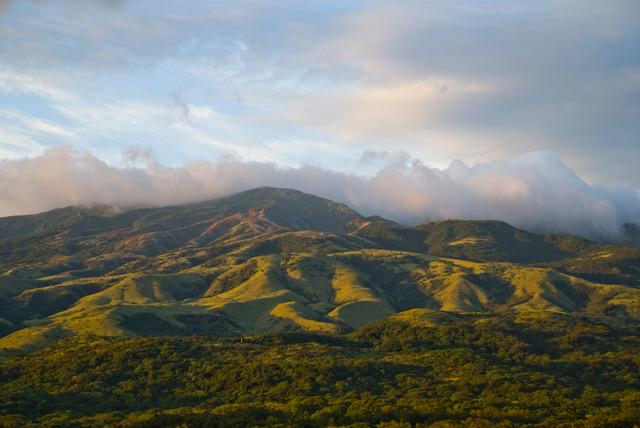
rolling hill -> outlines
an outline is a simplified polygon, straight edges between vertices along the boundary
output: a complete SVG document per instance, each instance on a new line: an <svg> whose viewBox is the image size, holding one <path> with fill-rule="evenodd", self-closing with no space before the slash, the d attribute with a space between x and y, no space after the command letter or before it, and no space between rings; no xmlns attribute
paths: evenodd
<svg viewBox="0 0 640 428"><path fill-rule="evenodd" d="M216 200L190 205L119 212L111 207L68 207L37 215L0 218L0 347L6 354L35 350L65 337L88 334L104 336L148 336L183 335L244 336L267 332L298 331L339 334L350 332L387 317L411 314L413 310L433 310L445 313L525 313L542 311L636 323L640 318L640 250L620 245L601 245L573 236L536 235L514 228L503 222L446 220L407 228L378 217L365 217L344 205L290 189L260 188Z"/></svg>

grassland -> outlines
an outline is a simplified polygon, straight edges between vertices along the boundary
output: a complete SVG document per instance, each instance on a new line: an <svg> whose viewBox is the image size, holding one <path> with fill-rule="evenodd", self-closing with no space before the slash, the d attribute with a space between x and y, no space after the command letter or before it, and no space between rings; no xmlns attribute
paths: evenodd
<svg viewBox="0 0 640 428"><path fill-rule="evenodd" d="M262 188L220 200L185 206L117 212L107 207L85 208L71 207L37 215L0 219L0 426L54 427L245 426L455 427L459 426L632 427L640 420L640 250L619 245L600 245L576 237L534 235L496 221L442 221L406 228L377 217L365 218L343 205L291 190Z"/></svg>
<svg viewBox="0 0 640 428"><path fill-rule="evenodd" d="M635 324L640 318L640 251L629 247L600 245L574 237L533 235L499 222L442 221L409 228L378 218L365 218L345 206L298 192L264 187L221 200L187 206L140 210L118 213L105 207L90 209L72 207L35 216L0 219L1 223L15 232L4 232L0 243L0 347L6 355L37 349L63 337L86 334L138 337L165 335L213 334L218 336L249 335L281 331L302 331L316 333L346 333L387 317L415 309L465 313L546 311L565 314L601 316Z"/></svg>

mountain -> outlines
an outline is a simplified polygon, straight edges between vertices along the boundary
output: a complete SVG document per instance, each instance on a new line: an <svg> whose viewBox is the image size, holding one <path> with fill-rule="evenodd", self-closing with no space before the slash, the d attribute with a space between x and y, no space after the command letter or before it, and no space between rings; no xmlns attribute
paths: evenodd
<svg viewBox="0 0 640 428"><path fill-rule="evenodd" d="M138 209L120 212L110 207L69 207L36 215L0 218L0 336L0 348L7 353L37 349L62 338L80 334L131 336L189 335L244 336L266 332L301 331L338 334L354 331L375 321L421 309L458 313L498 312L517 313L540 311L605 318L634 324L640 319L640 250L620 245L600 245L573 236L535 235L496 221L470 221L450 220L405 227L379 217L364 217L347 206L298 191L265 187L202 203L171 207Z"/></svg>

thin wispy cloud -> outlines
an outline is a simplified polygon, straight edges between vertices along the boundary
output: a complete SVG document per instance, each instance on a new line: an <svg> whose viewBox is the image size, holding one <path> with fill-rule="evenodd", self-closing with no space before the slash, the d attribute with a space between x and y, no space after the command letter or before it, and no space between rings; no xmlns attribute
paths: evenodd
<svg viewBox="0 0 640 428"><path fill-rule="evenodd" d="M10 2L1 15L0 35L9 42L0 47L0 62L5 65L0 93L39 97L52 111L82 109L89 105L98 110L117 105L153 105L185 115L193 106L208 107L229 119L220 127L202 126L208 138L194 140L190 132L172 134L173 146L185 145L189 151L179 161L195 160L210 148L210 139L245 153L255 141L290 141L331 142L345 151L341 163L366 149L384 150L393 145L431 164L445 165L459 157L471 164L510 157L541 148L555 151L590 182L616 183L624 180L640 188L640 177L630 171L639 149L634 136L640 132L636 114L640 97L639 61L634 48L640 40L640 7L634 1L558 3L536 0L514 3L489 3L426 1L329 2L297 4L289 2L192 2L188 5L140 0L135 2L109 1L74 2L73 8L61 0L42 1ZM154 121L139 125L136 137L126 131L86 137L82 146L102 154L110 144L122 146L148 143L135 139L160 129ZM310 148L304 160L330 165L337 163L333 153L316 153ZM50 112L21 105L23 112L42 120L52 120ZM175 160L176 154L157 148L159 160ZM41 144L52 147L65 141L42 139ZM97 129L111 119L93 120ZM215 149L207 159L214 159L223 153ZM291 163L283 153L281 162Z"/></svg>

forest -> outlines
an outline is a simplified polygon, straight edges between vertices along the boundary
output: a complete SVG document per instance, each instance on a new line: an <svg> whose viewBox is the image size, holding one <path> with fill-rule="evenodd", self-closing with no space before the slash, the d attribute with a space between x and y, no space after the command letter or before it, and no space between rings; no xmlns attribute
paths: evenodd
<svg viewBox="0 0 640 428"><path fill-rule="evenodd" d="M578 237L533 234L496 221L446 220L406 228L379 217L364 217L344 205L289 189L262 188L199 204L119 212L107 207L70 207L36 215L0 218L0 427L604 427L635 427L640 419L640 248L594 243Z"/></svg>
<svg viewBox="0 0 640 428"><path fill-rule="evenodd" d="M543 312L492 314L448 314L416 310L409 316L383 319L345 336L293 332L267 333L250 337L218 338L212 336L123 338L82 335L64 339L30 355L17 355L0 363L0 426L7 427L211 427L295 427L427 427L503 427L526 426L555 427L634 427L640 419L640 336L638 326L603 317L577 317Z"/></svg>

